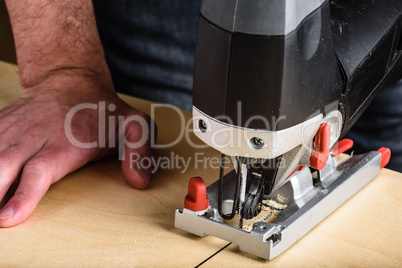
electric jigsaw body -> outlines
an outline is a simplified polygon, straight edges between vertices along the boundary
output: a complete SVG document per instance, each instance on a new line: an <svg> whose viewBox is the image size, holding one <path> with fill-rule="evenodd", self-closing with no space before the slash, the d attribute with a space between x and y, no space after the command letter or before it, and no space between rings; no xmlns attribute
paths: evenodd
<svg viewBox="0 0 402 268"><path fill-rule="evenodd" d="M278 256L375 177L390 158L390 150L384 148L340 161L338 155L352 147L352 140L339 140L350 128L378 93L402 77L402 2L398 0L368 1L330 0L260 0L256 1L236 0L204 0L198 27L194 76L193 123L195 134L204 142L222 153L220 178L207 188L201 178L191 178L183 212L176 209L175 226L200 236L213 235L239 245L240 249L270 260ZM233 161L233 170L226 173L228 159ZM270 213L261 218L263 211ZM274 214L274 220L266 220Z"/></svg>

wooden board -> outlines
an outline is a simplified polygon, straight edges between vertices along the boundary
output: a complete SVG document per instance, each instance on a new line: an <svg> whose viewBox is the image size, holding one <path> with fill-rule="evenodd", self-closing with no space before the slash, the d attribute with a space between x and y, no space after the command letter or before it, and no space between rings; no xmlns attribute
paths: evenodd
<svg viewBox="0 0 402 268"><path fill-rule="evenodd" d="M211 149L194 149L182 139L178 144L171 148L158 150L159 157L171 157L172 154L192 158L190 168L185 172L181 169L170 169L162 170L155 175L148 190L136 190L127 185L122 177L119 162L113 157L85 166L52 186L30 219L19 226L0 230L0 266L33 266L37 267L72 266L89 266L93 267L106 266L176 266L193 267L204 261L229 243L214 237L199 238L173 227L175 208L182 207L189 177L197 175L202 176L209 184L217 179L218 169L203 168L203 162L196 162L195 153L200 153L207 157L219 157L218 153ZM402 174L385 169L373 181L282 255L270 262L239 251L236 245L229 246L204 263L205 267L263 266L270 265L274 267L337 266L402 266ZM21 91L15 66L0 62L0 106L3 107L17 98ZM174 111L166 108L157 108L155 117L159 130L158 144L174 141L179 132L179 119ZM126 101L138 109L150 113L152 103L123 95ZM190 113L186 113L186 120L190 120ZM191 134L192 140L196 142L196 138Z"/></svg>

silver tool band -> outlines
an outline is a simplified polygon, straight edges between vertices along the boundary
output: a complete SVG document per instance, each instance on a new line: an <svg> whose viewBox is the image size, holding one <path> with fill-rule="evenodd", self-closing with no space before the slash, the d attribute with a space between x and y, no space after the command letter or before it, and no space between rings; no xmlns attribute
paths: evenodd
<svg viewBox="0 0 402 268"><path fill-rule="evenodd" d="M193 125L195 135L208 145L226 155L271 159L281 155L300 145L310 147L313 139L321 123L325 122L330 124L332 129L331 146L335 143L340 134L342 123L342 118L339 111L335 111L331 112L324 118L322 114L317 115L310 119L297 125L293 126L289 128L277 131L267 131L258 129L242 128L219 121L205 114L193 105ZM260 139L262 143L261 147L256 147L253 141L254 137ZM200 129L200 119L205 123L205 129Z"/></svg>

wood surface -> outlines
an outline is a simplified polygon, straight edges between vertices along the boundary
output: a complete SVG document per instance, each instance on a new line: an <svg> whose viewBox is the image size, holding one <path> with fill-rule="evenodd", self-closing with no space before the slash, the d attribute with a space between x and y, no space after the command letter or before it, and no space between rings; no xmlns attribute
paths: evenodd
<svg viewBox="0 0 402 268"><path fill-rule="evenodd" d="M218 170L205 168L199 163L196 169L194 160L186 173L179 169L161 170L153 177L149 190L135 190L123 181L117 156L89 164L52 186L31 217L21 225L12 228L0 229L0 267L20 266L47 267L82 266L87 267L124 266L194 267L225 246L228 242L212 237L199 238L173 227L175 208L182 208L188 180L192 176L201 175L208 184L216 180L218 175ZM342 267L346 266L387 267L402 267L402 174L385 169L375 179L283 254L270 262L240 251L236 245L229 246L204 263L202 267L235 267L250 266L294 267L319 266ZM17 98L21 92L15 65L0 63L0 106L4 107ZM166 143L174 140L179 132L179 119L174 111L166 108L157 108L155 118L159 131L158 143ZM181 156L195 158L194 153L202 153L208 157L217 157L218 153L211 149L193 149L184 139L171 148L158 150L158 155L169 157L172 152ZM150 113L150 102L126 96L121 97L138 109ZM190 120L190 113L186 113L186 120ZM191 134L192 140L196 141L195 137Z"/></svg>

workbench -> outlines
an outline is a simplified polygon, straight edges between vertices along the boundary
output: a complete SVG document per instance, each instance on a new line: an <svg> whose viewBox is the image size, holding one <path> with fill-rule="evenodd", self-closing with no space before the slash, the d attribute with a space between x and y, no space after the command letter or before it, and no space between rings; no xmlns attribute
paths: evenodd
<svg viewBox="0 0 402 268"><path fill-rule="evenodd" d="M195 158L195 152L211 158L219 157L219 153L210 148L194 149L184 138L171 148L156 150L159 157L191 157L190 167L183 173L184 169L163 169L154 174L148 190L135 190L124 181L117 156L89 164L66 177L52 186L29 219L16 227L0 229L0 267L19 266L49 267L62 266L88 266L92 267L115 266L172 266L193 267L203 262L203 267L266 266L278 267L331 266L373 266L402 266L402 174L384 168L377 177L283 254L270 262L240 251L237 245L232 244L226 247L228 242L212 237L198 237L173 227L175 208L182 208L189 178L200 175L208 185L218 178L219 169L206 168ZM154 118L158 127L158 144L165 144L176 139L180 132L180 119L175 111L166 107L160 107L156 110ZM21 92L16 66L0 62L0 108L4 107L18 98ZM133 107L150 114L151 102L125 96L120 96ZM189 133L191 140L201 144L193 134ZM191 113L185 112L186 122L191 118Z"/></svg>

